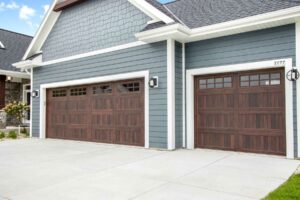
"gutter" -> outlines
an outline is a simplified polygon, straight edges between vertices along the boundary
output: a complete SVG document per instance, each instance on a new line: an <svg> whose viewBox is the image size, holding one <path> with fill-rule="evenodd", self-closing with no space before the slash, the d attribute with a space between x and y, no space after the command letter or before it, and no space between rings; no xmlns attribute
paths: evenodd
<svg viewBox="0 0 300 200"><path fill-rule="evenodd" d="M190 42L197 41L219 37L229 35L258 30L295 23L300 20L300 6L299 6L286 9L263 14L244 18L226 22L193 29L187 27L181 24L175 24L159 28L138 33L135 36L140 40L146 42L155 42L165 40L168 38L172 38L178 41L183 42Z"/></svg>
<svg viewBox="0 0 300 200"><path fill-rule="evenodd" d="M30 75L26 73L21 72L17 72L4 70L0 70L0 74L8 76L10 76L18 78L30 79Z"/></svg>

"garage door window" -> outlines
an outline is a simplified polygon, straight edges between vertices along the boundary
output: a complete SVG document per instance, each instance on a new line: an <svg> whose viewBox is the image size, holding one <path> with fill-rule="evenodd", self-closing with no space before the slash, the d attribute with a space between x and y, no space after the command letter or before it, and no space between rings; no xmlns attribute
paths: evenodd
<svg viewBox="0 0 300 200"><path fill-rule="evenodd" d="M281 74L279 73L265 73L261 74L256 74L250 75L240 76L240 86L243 87L249 87L266 86L279 85L281 84L280 77L281 79Z"/></svg>
<svg viewBox="0 0 300 200"><path fill-rule="evenodd" d="M129 83L119 84L117 87L119 92L125 93L128 92L139 92L140 90L140 86L139 82L135 82L133 83Z"/></svg>
<svg viewBox="0 0 300 200"><path fill-rule="evenodd" d="M63 97L67 96L67 91L65 90L54 90L52 93L52 97Z"/></svg>
<svg viewBox="0 0 300 200"><path fill-rule="evenodd" d="M74 88L76 89L71 89L71 96L83 96L87 94L87 89L85 88Z"/></svg>
<svg viewBox="0 0 300 200"><path fill-rule="evenodd" d="M93 87L93 94L107 94L112 93L112 87L109 85L104 85L100 86L97 86Z"/></svg>
<svg viewBox="0 0 300 200"><path fill-rule="evenodd" d="M200 89L214 89L227 88L231 88L232 86L232 77L223 77L219 78L214 78L206 79L202 79L199 81L200 87Z"/></svg>

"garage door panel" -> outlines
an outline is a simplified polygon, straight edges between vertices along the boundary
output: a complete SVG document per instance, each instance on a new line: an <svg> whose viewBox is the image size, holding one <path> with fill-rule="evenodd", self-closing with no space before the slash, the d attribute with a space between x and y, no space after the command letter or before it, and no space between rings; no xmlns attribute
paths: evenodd
<svg viewBox="0 0 300 200"><path fill-rule="evenodd" d="M47 137L100 142L144 146L144 79L138 79L132 80L98 84L74 87L51 89L47 91ZM60 130L62 127L63 124L64 129Z"/></svg>
<svg viewBox="0 0 300 200"><path fill-rule="evenodd" d="M197 137L197 139L196 143L198 144L197 147L202 148L209 148L227 150L234 150L235 146L235 135L230 133L230 131L219 131L221 132L214 131L210 131L208 132L202 132L204 133L199 136L201 137Z"/></svg>
<svg viewBox="0 0 300 200"><path fill-rule="evenodd" d="M241 112L243 113L238 116L239 122L238 124L240 129L252 129L258 131L261 129L266 129L269 131L280 130L281 132L285 130L285 117L283 114L274 112L268 113L253 113Z"/></svg>
<svg viewBox="0 0 300 200"><path fill-rule="evenodd" d="M114 120L113 113L110 111L106 111L102 112L98 112L98 113L93 112L92 115L92 126L93 128L102 127L104 128L113 127L115 123Z"/></svg>
<svg viewBox="0 0 300 200"><path fill-rule="evenodd" d="M115 129L111 128L94 128L92 131L92 141L98 142L109 143L114 143L115 133Z"/></svg>
<svg viewBox="0 0 300 200"><path fill-rule="evenodd" d="M138 146L142 146L143 144L144 136L139 132L143 132L143 129L139 128L131 128L127 129L117 128L115 134L115 143L120 144L133 145Z"/></svg>
<svg viewBox="0 0 300 200"><path fill-rule="evenodd" d="M234 95L232 94L221 94L208 95L200 93L202 98L200 98L198 99L198 103L199 109L212 109L216 110L220 109L233 108L234 106Z"/></svg>
<svg viewBox="0 0 300 200"><path fill-rule="evenodd" d="M238 149L242 151L249 152L260 153L264 153L281 155L285 155L285 151L281 150L286 148L286 147L283 136L274 136L274 137L266 135L255 135L257 136L249 135L239 135Z"/></svg>
<svg viewBox="0 0 300 200"><path fill-rule="evenodd" d="M285 103L282 92L280 92L276 91L276 92L270 94L264 93L260 93L240 94L239 97L239 108L284 108L282 107L286 104Z"/></svg>
<svg viewBox="0 0 300 200"><path fill-rule="evenodd" d="M78 140L84 140L82 141L88 140L88 131L87 127L86 127L79 125L75 126L77 125L72 125L70 126L69 126L66 133L65 134L65 139Z"/></svg>
<svg viewBox="0 0 300 200"><path fill-rule="evenodd" d="M234 119L234 113L232 112L222 112L218 113L217 111L213 113L209 112L204 112L200 114L199 113L198 122L203 129L212 128L228 128L233 127L235 122Z"/></svg>
<svg viewBox="0 0 300 200"><path fill-rule="evenodd" d="M92 109L93 111L97 111L112 110L113 108L113 96L104 97L102 96L93 96L92 98L91 96L91 101Z"/></svg>
<svg viewBox="0 0 300 200"><path fill-rule="evenodd" d="M219 149L229 149L239 151L262 153L281 155L285 155L285 114L284 69L273 69L269 70L254 71L226 74L195 77L195 147ZM225 77L231 77L230 79L225 81ZM224 84L228 81L231 84Z"/></svg>
<svg viewBox="0 0 300 200"><path fill-rule="evenodd" d="M119 112L117 116L116 114L115 120L115 124L119 127L126 127L130 128L133 127L140 127L144 120L139 111L130 111L128 112Z"/></svg>

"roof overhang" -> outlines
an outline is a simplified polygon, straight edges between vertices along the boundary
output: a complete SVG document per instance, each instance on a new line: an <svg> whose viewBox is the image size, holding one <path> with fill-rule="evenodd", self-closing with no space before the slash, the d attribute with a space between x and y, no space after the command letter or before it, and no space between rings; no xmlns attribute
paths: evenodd
<svg viewBox="0 0 300 200"><path fill-rule="evenodd" d="M136 34L136 37L140 40L146 42L155 42L165 40L171 38L183 42L190 42L203 40L235 34L252 31L275 27L293 23L300 21L300 6L295 7L273 12L263 14L245 18L222 23L217 24L194 29L189 28L180 24L176 24L142 32Z"/></svg>
<svg viewBox="0 0 300 200"><path fill-rule="evenodd" d="M10 76L12 77L26 79L30 79L30 75L26 73L22 72L18 72L5 70L0 70L0 75Z"/></svg>
<svg viewBox="0 0 300 200"><path fill-rule="evenodd" d="M86 0L64 0L62 1L58 1L53 10L57 12L70 7L78 4L83 2L84 1Z"/></svg>
<svg viewBox="0 0 300 200"><path fill-rule="evenodd" d="M162 21L167 24L175 22L174 21L174 20L162 12L146 1L144 0L127 0L143 12L154 20L158 21Z"/></svg>

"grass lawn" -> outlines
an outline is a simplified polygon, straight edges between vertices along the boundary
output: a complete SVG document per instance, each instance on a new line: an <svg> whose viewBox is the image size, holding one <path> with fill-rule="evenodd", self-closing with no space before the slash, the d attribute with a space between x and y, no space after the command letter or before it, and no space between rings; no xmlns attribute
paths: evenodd
<svg viewBox="0 0 300 200"><path fill-rule="evenodd" d="M264 200L296 200L300 199L300 174L296 174L298 175L293 175L289 180L276 190L268 195Z"/></svg>

